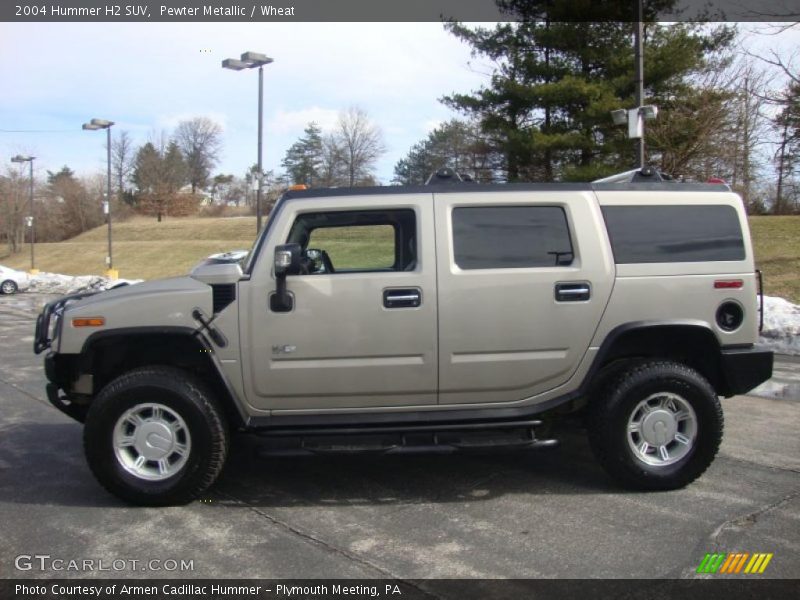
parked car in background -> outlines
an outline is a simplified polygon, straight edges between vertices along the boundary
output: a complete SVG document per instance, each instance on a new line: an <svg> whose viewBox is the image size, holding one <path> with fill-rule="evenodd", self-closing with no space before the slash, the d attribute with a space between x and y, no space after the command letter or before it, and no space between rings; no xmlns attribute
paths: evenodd
<svg viewBox="0 0 800 600"><path fill-rule="evenodd" d="M28 287L30 280L30 276L24 272L0 265L0 293L5 294L13 294Z"/></svg>

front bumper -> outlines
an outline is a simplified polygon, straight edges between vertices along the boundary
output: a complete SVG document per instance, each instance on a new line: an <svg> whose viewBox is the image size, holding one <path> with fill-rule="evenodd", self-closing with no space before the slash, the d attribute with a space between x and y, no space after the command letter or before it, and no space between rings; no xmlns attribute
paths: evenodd
<svg viewBox="0 0 800 600"><path fill-rule="evenodd" d="M59 391L67 388L77 360L77 356L60 354L53 352L48 352L44 359L45 372L47 379L46 390L48 401L56 408L68 416L81 423L85 422L86 415L88 410L88 404L79 404L66 395L61 395Z"/></svg>
<svg viewBox="0 0 800 600"><path fill-rule="evenodd" d="M100 293L97 291L92 291L69 295L60 298L53 302L47 304L37 318L35 329L33 349L35 354L39 354L52 346L53 339L56 338L59 332L51 330L51 319L55 316L56 318L60 317L67 303L74 300L77 300ZM60 327L60 320L55 326Z"/></svg>
<svg viewBox="0 0 800 600"><path fill-rule="evenodd" d="M730 395L743 394L751 390L772 377L774 354L770 351L757 350L752 347L741 347L739 348L723 348L721 355L721 367L723 379L726 383L726 388Z"/></svg>

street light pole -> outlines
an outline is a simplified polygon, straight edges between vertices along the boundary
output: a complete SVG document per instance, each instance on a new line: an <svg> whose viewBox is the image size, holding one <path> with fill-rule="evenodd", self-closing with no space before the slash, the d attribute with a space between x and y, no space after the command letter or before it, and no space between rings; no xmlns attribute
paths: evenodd
<svg viewBox="0 0 800 600"><path fill-rule="evenodd" d="M111 128L115 123L108 120L95 118L88 123L82 124L82 129L87 130L94 130L105 129L107 133L107 191L106 198L107 232L108 243L107 254L107 267L109 277L116 279L116 274L113 270L112 237L111 187Z"/></svg>
<svg viewBox="0 0 800 600"><path fill-rule="evenodd" d="M237 59L226 59L222 61L222 67L228 69L238 71L258 67L259 76L258 105L258 136L257 153L258 183L256 197L257 233L261 231L262 225L262 198L263 176L262 156L263 136L263 66L274 62L274 59L260 53L248 51L241 55L241 60Z"/></svg>
<svg viewBox="0 0 800 600"><path fill-rule="evenodd" d="M263 65L259 65L259 71L258 113L258 135L257 152L258 182L256 203L257 205L257 231L260 232L262 228L262 194L263 178L262 157L263 135Z"/></svg>
<svg viewBox="0 0 800 600"><path fill-rule="evenodd" d="M111 124L106 128L107 136L107 202L106 206L107 210L107 217L108 227L107 231L108 243L108 269L110 272L113 268L112 239L112 230L111 193Z"/></svg>
<svg viewBox="0 0 800 600"><path fill-rule="evenodd" d="M27 224L30 230L29 241L30 239L30 253L31 263L30 272L34 274L36 273L34 261L35 228L33 200L34 194L33 171L33 162L36 157L30 156L15 155L10 161L17 163L29 162L29 215L27 220Z"/></svg>

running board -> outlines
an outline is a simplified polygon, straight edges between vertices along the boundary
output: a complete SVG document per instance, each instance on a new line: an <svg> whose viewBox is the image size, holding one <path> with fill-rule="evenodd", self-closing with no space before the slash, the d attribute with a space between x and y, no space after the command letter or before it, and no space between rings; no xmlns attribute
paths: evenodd
<svg viewBox="0 0 800 600"><path fill-rule="evenodd" d="M257 453L261 455L276 456L299 455L382 454L478 452L552 448L559 444L556 439L537 439L534 430L542 421L516 421L502 423L431 425L374 427L353 429L330 428L307 430L272 430L257 432L262 436L269 438L269 444L258 448Z"/></svg>
<svg viewBox="0 0 800 600"><path fill-rule="evenodd" d="M514 421L482 422L476 423L449 423L420 425L416 424L401 424L343 427L339 426L321 427L292 427L260 428L252 431L256 434L269 437L281 437L341 435L348 435L394 433L417 433L430 432L494 430L537 427L543 425L541 420L518 420Z"/></svg>

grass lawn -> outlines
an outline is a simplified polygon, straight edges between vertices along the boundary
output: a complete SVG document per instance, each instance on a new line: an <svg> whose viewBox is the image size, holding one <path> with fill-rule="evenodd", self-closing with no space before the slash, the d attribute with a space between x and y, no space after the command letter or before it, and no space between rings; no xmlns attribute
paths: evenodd
<svg viewBox="0 0 800 600"><path fill-rule="evenodd" d="M169 218L160 223L151 218L138 217L125 222L114 224L114 265L121 277L151 279L185 274L196 264L210 254L237 249L249 249L255 236L255 218ZM765 290L768 295L780 296L800 305L800 216L750 217L757 266L764 272ZM355 268L386 267L393 261L391 229L351 227L312 233L311 246L327 250L334 266ZM107 228L99 227L65 242L36 245L36 265L40 270L68 274L99 274L105 271ZM0 264L26 270L30 264L27 244L20 253L12 256L0 256Z"/></svg>
<svg viewBox="0 0 800 600"><path fill-rule="evenodd" d="M256 217L232 218L168 218L159 223L153 218L137 218L113 224L113 239L114 267L124 279L148 279L184 275L195 265L210 254L239 249L249 249L255 237ZM35 244L35 265L41 271L76 275L104 273L107 248L107 228L103 225L64 242ZM27 270L30 265L28 246L26 244L21 252L12 256L0 257L0 263L10 267Z"/></svg>
<svg viewBox="0 0 800 600"><path fill-rule="evenodd" d="M785 298L796 304L800 304L800 216L760 216L749 218L757 268L763 271L766 294Z"/></svg>

